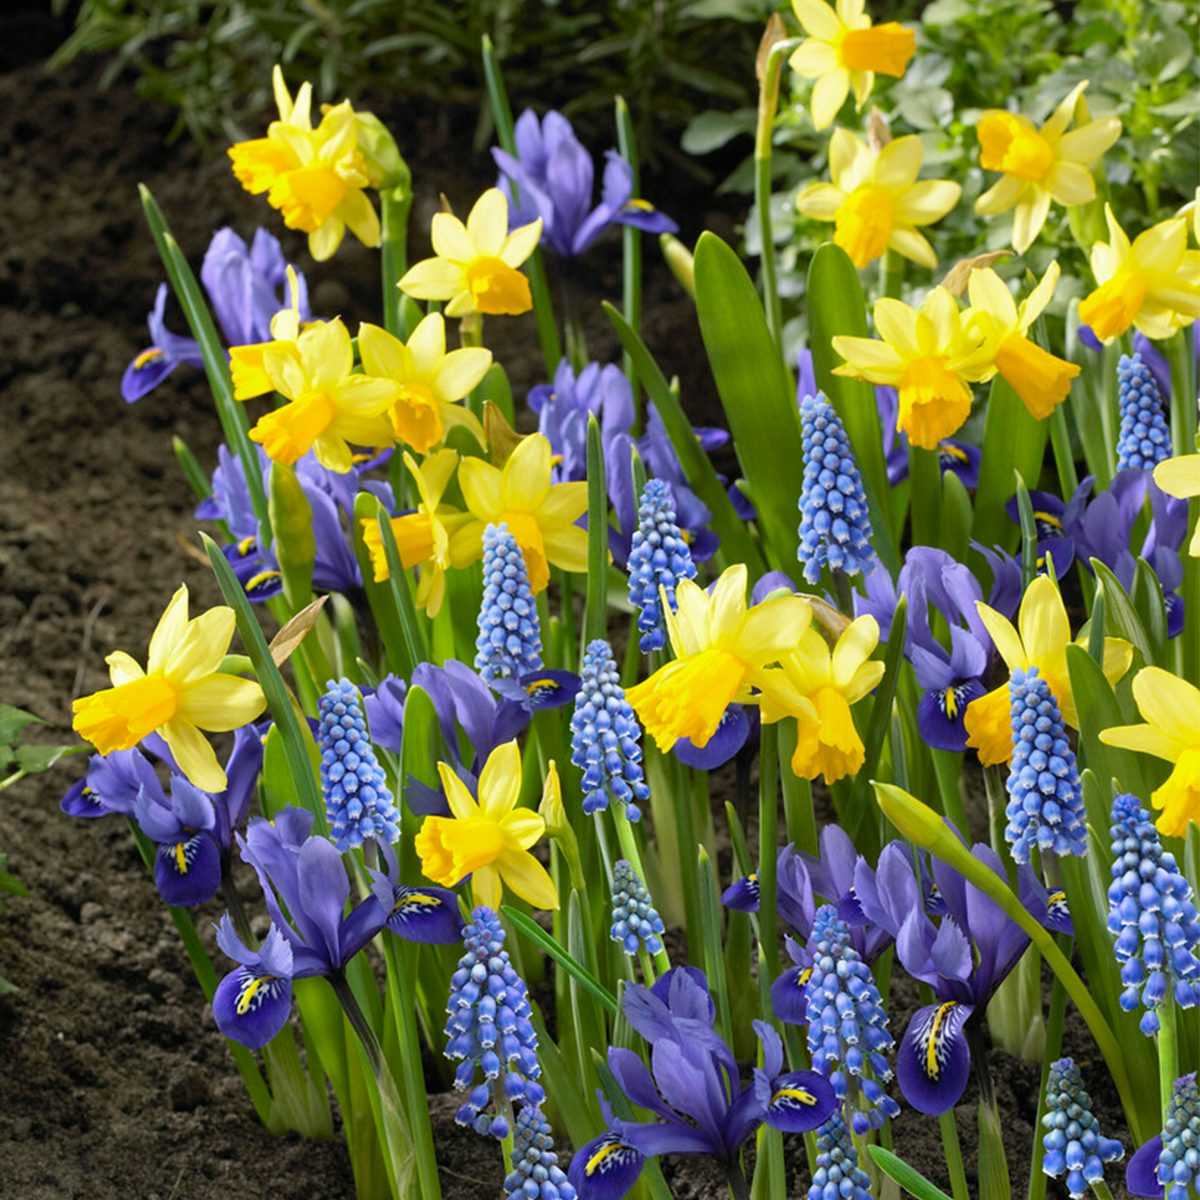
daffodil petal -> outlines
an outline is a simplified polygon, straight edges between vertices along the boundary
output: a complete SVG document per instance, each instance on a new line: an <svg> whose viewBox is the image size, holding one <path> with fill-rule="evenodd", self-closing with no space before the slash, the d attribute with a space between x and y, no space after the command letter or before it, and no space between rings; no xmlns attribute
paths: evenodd
<svg viewBox="0 0 1200 1200"><path fill-rule="evenodd" d="M179 702L179 714L199 728L212 732L224 732L239 728L255 720L266 708L265 695L257 681L223 673L215 673L187 687L181 694Z"/></svg>
<svg viewBox="0 0 1200 1200"><path fill-rule="evenodd" d="M536 908L544 910L553 910L559 907L558 895L551 878L541 863L526 851L503 850L496 861L505 884L517 895Z"/></svg>
<svg viewBox="0 0 1200 1200"><path fill-rule="evenodd" d="M490 754L480 774L478 791L480 811L489 818L498 821L513 810L519 798L521 783L521 760L517 742L513 740L498 747Z"/></svg>

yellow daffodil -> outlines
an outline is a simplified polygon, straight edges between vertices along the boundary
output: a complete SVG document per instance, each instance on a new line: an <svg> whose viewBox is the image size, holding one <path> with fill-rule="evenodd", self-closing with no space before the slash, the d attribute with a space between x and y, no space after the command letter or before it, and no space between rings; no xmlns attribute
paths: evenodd
<svg viewBox="0 0 1200 1200"><path fill-rule="evenodd" d="M530 810L516 808L521 788L521 757L515 740L493 749L480 773L477 802L450 765L439 762L438 771L453 817L426 817L414 843L425 877L450 888L471 874L474 903L499 908L504 886L538 909L557 909L559 896L547 871L529 851L545 832L544 817Z"/></svg>
<svg viewBox="0 0 1200 1200"><path fill-rule="evenodd" d="M1163 785L1155 790L1151 797L1154 807L1164 810L1156 823L1160 833L1171 836L1186 837L1189 823L1200 823L1200 689L1159 667L1147 667L1138 672L1133 681L1133 695L1145 724L1113 727L1101 732L1100 739L1104 744L1149 754L1174 764L1174 769Z"/></svg>
<svg viewBox="0 0 1200 1200"><path fill-rule="evenodd" d="M273 86L280 119L271 123L266 137L234 144L228 151L237 180L252 194L267 193L268 202L282 213L286 226L308 233L310 254L318 261L329 259L339 246L347 226L368 247L380 245L380 222L363 189L371 183L369 167L358 147L358 120L348 100L326 109L316 130L311 123L311 84L304 82L293 101L278 66L274 67Z"/></svg>
<svg viewBox="0 0 1200 1200"><path fill-rule="evenodd" d="M922 266L935 267L937 260L931 245L916 227L938 221L952 209L961 195L960 184L944 180L917 181L923 157L922 140L913 134L884 144L878 152L850 131L838 127L832 135L829 154L832 183L812 183L797 196L797 209L805 216L835 223L834 242L845 250L859 269L882 256L889 248Z"/></svg>
<svg viewBox="0 0 1200 1200"><path fill-rule="evenodd" d="M1059 277L1059 265L1054 261L1027 298L1017 305L1004 281L991 269L972 270L968 281L969 307L964 316L967 325L983 335L992 349L995 369L1016 392L1034 418L1040 420L1050 415L1068 395L1072 380L1082 368L1048 353L1025 335L1050 301Z"/></svg>
<svg viewBox="0 0 1200 1200"><path fill-rule="evenodd" d="M1091 250L1091 266L1098 285L1079 305L1079 317L1103 342L1109 342L1127 331L1132 325L1150 339L1163 340L1200 317L1200 250L1187 249L1187 220L1178 217L1163 221L1138 236L1131 244L1108 205L1105 209L1110 241L1094 243Z"/></svg>
<svg viewBox="0 0 1200 1200"><path fill-rule="evenodd" d="M905 432L913 444L931 450L957 431L969 416L973 396L968 384L986 377L992 365L988 346L981 335L968 329L952 293L940 286L932 289L918 311L891 297L877 300L873 309L875 325L881 340L842 336L833 337L833 349L847 361L834 374L897 387L899 395L897 428Z"/></svg>
<svg viewBox="0 0 1200 1200"><path fill-rule="evenodd" d="M865 12L865 0L837 0L836 8L820 0L792 0L793 10L808 36L788 60L791 68L802 77L815 80L811 101L812 120L816 129L821 130L830 126L852 88L860 110L871 90L876 72L897 78L903 76L916 48L914 33L895 22L873 25Z"/></svg>
<svg viewBox="0 0 1200 1200"><path fill-rule="evenodd" d="M583 482L551 483L552 453L549 441L543 434L532 434L520 440L501 470L479 458L464 458L460 464L458 477L468 511L476 519L451 535L451 558L472 561L481 556L483 533L487 525L504 523L521 548L533 593L540 593L548 584L550 563L572 573L587 571L587 533L575 523L587 508L587 485Z"/></svg>
<svg viewBox="0 0 1200 1200"><path fill-rule="evenodd" d="M762 720L768 724L793 716L797 721L797 746L790 763L797 776L811 780L823 775L826 785L860 771L866 751L851 716L851 706L869 693L883 676L886 665L870 658L879 642L879 628L874 616L861 616L849 624L832 649L817 628L808 627L797 646L781 660L780 668L766 671L762 680Z"/></svg>
<svg viewBox="0 0 1200 1200"><path fill-rule="evenodd" d="M181 586L174 594L151 636L145 670L124 651L115 651L106 657L113 686L73 701L73 729L103 755L130 748L155 731L165 740L181 772L198 788L213 793L225 790L226 776L202 731L223 732L243 726L258 717L267 705L259 683L219 671L236 627L233 609L219 605L189 621L187 586Z"/></svg>
<svg viewBox="0 0 1200 1200"><path fill-rule="evenodd" d="M754 702L750 687L760 685L767 666L779 661L803 636L811 621L812 609L805 599L791 594L775 595L748 609L746 603L747 567L738 563L724 571L709 594L692 580L681 580L676 587L676 612L664 599L663 610L675 659L627 692L627 699L661 750L668 752L681 737L703 748L715 732L728 705L733 702Z"/></svg>
<svg viewBox="0 0 1200 1200"><path fill-rule="evenodd" d="M446 352L445 321L439 312L426 316L412 332L406 344L383 329L369 324L360 325L359 348L364 370L368 375L390 379L399 384L399 395L390 412L397 439L410 445L421 455L442 441L449 426L465 425L482 445L484 440L482 427L475 415L457 403L477 387L492 365L491 351L477 347L466 347Z"/></svg>
<svg viewBox="0 0 1200 1200"><path fill-rule="evenodd" d="M1077 730L1078 718L1066 660L1066 648L1072 641L1069 621L1058 587L1047 575L1040 575L1031 583L1022 600L1016 629L1006 617L980 601L976 606L987 630L1009 671L1036 667L1056 698L1065 721ZM984 766L1009 762L1011 755L1011 725L1008 681L970 703L964 716L969 745L977 750ZM1132 647L1122 638L1105 638L1103 672L1110 683L1115 683L1128 671L1132 658Z"/></svg>
<svg viewBox="0 0 1200 1200"><path fill-rule="evenodd" d="M451 213L438 213L432 218L431 237L435 257L416 263L398 283L402 291L416 299L448 301L444 312L450 317L462 317L473 313L518 315L533 307L528 279L517 269L535 251L543 231L541 218L508 233L508 200L498 188L484 191L473 207L465 224Z"/></svg>
<svg viewBox="0 0 1200 1200"><path fill-rule="evenodd" d="M291 401L262 417L248 434L273 460L293 464L312 448L322 465L337 472L349 472L354 461L349 443L370 447L386 446L392 439L392 426L385 414L401 393L396 381L352 373L353 351L348 331L338 318L306 328L294 342L280 341L268 343L263 350L263 369L273 388Z"/></svg>
<svg viewBox="0 0 1200 1200"><path fill-rule="evenodd" d="M479 558L480 551L461 541L452 553L452 535L474 520L470 515L442 502L442 496L457 468L458 456L453 450L443 449L427 457L420 465L405 451L404 462L416 482L420 500L417 510L392 519L391 523L402 565L407 570L420 565L422 569L416 596L416 604L432 618L440 611L445 591L445 571L450 568L462 568ZM363 540L370 554L376 582L387 581L389 573L378 521L363 520Z"/></svg>
<svg viewBox="0 0 1200 1200"><path fill-rule="evenodd" d="M1174 456L1160 462L1154 470L1154 481L1162 491L1176 498L1185 499L1200 497L1200 454ZM1200 524L1193 533L1188 553L1194 557L1200 557Z"/></svg>
<svg viewBox="0 0 1200 1200"><path fill-rule="evenodd" d="M246 400L265 395L274 390L274 385L264 366L263 356L267 347L277 343L294 345L301 331L299 285L295 269L288 263L286 270L288 285L289 305L275 314L269 323L272 341L230 347L230 366L235 400Z"/></svg>
<svg viewBox="0 0 1200 1200"><path fill-rule="evenodd" d="M987 170L1003 172L1003 177L976 201L975 210L981 215L994 215L1014 209L1012 245L1023 254L1036 238L1045 223L1052 200L1069 208L1095 200L1096 189L1090 168L1114 143L1121 133L1121 123L1115 116L1103 117L1068 131L1088 81L1077 85L1039 129L1024 115L1001 110L989 110L981 116L977 130L981 149L981 165Z"/></svg>

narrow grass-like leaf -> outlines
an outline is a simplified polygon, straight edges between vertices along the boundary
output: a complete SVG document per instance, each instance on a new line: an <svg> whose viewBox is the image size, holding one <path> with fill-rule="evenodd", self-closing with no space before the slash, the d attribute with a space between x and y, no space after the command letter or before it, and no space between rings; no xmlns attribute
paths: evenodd
<svg viewBox="0 0 1200 1200"><path fill-rule="evenodd" d="M1005 507L1013 492L1014 471L1019 473L1029 487L1036 487L1039 479L1047 435L1046 423L1036 421L1010 386L998 374L991 387L986 418L979 483L976 490L972 537L987 547L998 544L1010 550L1016 543L1018 531L1006 514Z"/></svg>
<svg viewBox="0 0 1200 1200"><path fill-rule="evenodd" d="M615 1017L617 1011L617 1001L611 992L590 972L538 925L531 917L508 905L503 905L500 914L526 937L533 942L565 970L583 987L587 990Z"/></svg>
<svg viewBox="0 0 1200 1200"><path fill-rule="evenodd" d="M592 640L606 638L607 591L609 551L608 546L608 506L605 468L599 423L594 413L589 413L586 452L588 500L588 564L584 640L585 648Z"/></svg>
<svg viewBox="0 0 1200 1200"><path fill-rule="evenodd" d="M833 369L842 362L832 347L832 338L838 335L867 337L866 302L858 272L842 247L827 242L816 250L809 268L807 286L809 325L809 342L817 384L840 416L854 449L866 493L877 553L893 576L900 568L900 558L895 542L891 491L883 453L881 425L873 385L833 375Z"/></svg>
<svg viewBox="0 0 1200 1200"><path fill-rule="evenodd" d="M1167 636L1167 618L1162 585L1153 569L1145 559L1139 558L1130 599L1148 636L1152 648L1154 665L1164 665Z"/></svg>
<svg viewBox="0 0 1200 1200"><path fill-rule="evenodd" d="M878 1145L870 1145L867 1150L871 1158L878 1167L916 1200L953 1200L947 1194L937 1187L915 1169L888 1150Z"/></svg>
<svg viewBox="0 0 1200 1200"><path fill-rule="evenodd" d="M700 936L705 968L716 1005L717 1028L726 1042L732 1042L728 989L726 985L724 961L724 941L721 924L721 912L715 865L702 845L697 852L697 871L699 884Z"/></svg>
<svg viewBox="0 0 1200 1200"><path fill-rule="evenodd" d="M383 509L377 498L370 493L362 491L355 497L353 523L353 542L366 596L389 669L408 675L411 671L411 666L405 671L408 660L407 642L389 581L376 582L372 559L363 539L363 523L377 521Z"/></svg>
<svg viewBox="0 0 1200 1200"><path fill-rule="evenodd" d="M323 833L327 828L323 801L300 728L299 719L286 685L271 656L269 647L242 587L221 550L211 538L202 532L201 537L225 602L234 610L239 633L254 667L256 677L266 696L271 714L282 740L284 753L300 803L314 814L316 832Z"/></svg>
<svg viewBox="0 0 1200 1200"><path fill-rule="evenodd" d="M662 420L689 484L712 514L711 526L722 542L718 554L724 563L746 562L752 578L761 575L765 569L763 559L744 522L738 515L711 462L698 443L692 426L672 389L644 343L616 308L606 302L602 305L622 344L634 360L640 379Z"/></svg>
<svg viewBox="0 0 1200 1200"><path fill-rule="evenodd" d="M795 565L802 454L801 427L792 378L769 330L755 286L736 252L713 233L701 235L695 250L696 304L704 346L743 472L748 484L774 567L786 571Z"/></svg>
<svg viewBox="0 0 1200 1200"><path fill-rule="evenodd" d="M1107 623L1113 635L1126 638L1140 655L1145 665L1153 665L1155 661L1154 650L1149 636L1126 591L1109 567L1098 559L1092 558L1091 563L1099 585L1103 589L1106 599Z"/></svg>
<svg viewBox="0 0 1200 1200"><path fill-rule="evenodd" d="M418 615L408 577L403 568L390 517L381 507L377 518L389 573L388 583L399 620L409 660L408 669L403 672L406 677L419 664L428 660L429 654L422 625Z"/></svg>
<svg viewBox="0 0 1200 1200"><path fill-rule="evenodd" d="M1030 496L1023 477L1017 472L1014 481L1021 535L1021 559L1022 589L1027 589L1036 576L1038 567L1038 535Z"/></svg>
<svg viewBox="0 0 1200 1200"><path fill-rule="evenodd" d="M622 225L622 313L630 327L636 331L640 329L642 278L642 231L631 225ZM618 152L629 166L632 180L632 196L640 196L640 167L633 122L628 105L623 97L618 95L614 102ZM631 354L626 350L623 361L623 367L636 400L638 389L637 371Z"/></svg>
<svg viewBox="0 0 1200 1200"><path fill-rule="evenodd" d="M902 594L893 615L884 656L885 671L874 693L870 717L864 742L865 754L863 766L855 778L853 789L856 803L861 802L864 808L869 798L869 787L876 770L891 721L892 712L903 662L903 653L906 641L907 596Z"/></svg>

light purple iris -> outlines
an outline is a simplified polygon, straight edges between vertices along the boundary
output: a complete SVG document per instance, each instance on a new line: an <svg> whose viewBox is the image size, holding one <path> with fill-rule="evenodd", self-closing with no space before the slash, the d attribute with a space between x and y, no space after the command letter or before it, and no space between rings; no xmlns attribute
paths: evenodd
<svg viewBox="0 0 1200 1200"><path fill-rule="evenodd" d="M556 111L549 111L540 122L533 110L525 110L515 124L516 158L497 147L491 153L502 175L498 184L510 200L510 224L514 229L540 217L543 222L542 241L565 259L585 253L607 229L617 224L629 225L650 233L677 232L678 225L647 202L633 197L633 175L629 163L613 149L606 152L600 203L593 207L594 161L577 138L569 121Z"/></svg>
<svg viewBox="0 0 1200 1200"><path fill-rule="evenodd" d="M291 300L285 295L287 265L278 240L262 228L256 231L251 248L232 229L222 228L212 237L199 274L226 340L231 347L270 340L270 319ZM193 338L172 333L165 326L165 309L169 287L163 282L157 290L155 306L148 318L151 345L134 358L123 375L120 392L127 403L135 403L155 388L182 362L195 367L204 366L199 346ZM304 277L297 272L298 301L302 320L311 320Z"/></svg>
<svg viewBox="0 0 1200 1200"><path fill-rule="evenodd" d="M751 1081L743 1086L734 1055L715 1029L715 1006L704 974L695 968L679 966L661 976L651 990L632 983L625 990L624 1013L631 1026L651 1045L650 1070L632 1050L611 1047L607 1064L629 1101L656 1114L658 1120L643 1122L617 1120L604 1103L609 1129L582 1147L571 1162L569 1177L581 1200L620 1200L633 1186L647 1157L672 1154L712 1156L728 1169L735 1169L741 1146L764 1124L789 1132L807 1132L826 1120L837 1104L832 1084L816 1071L785 1072L782 1042L773 1028L760 1020L752 1023L762 1047L763 1066L754 1070Z"/></svg>
<svg viewBox="0 0 1200 1200"><path fill-rule="evenodd" d="M970 1051L964 1028L973 1015L981 1014L995 991L1020 959L1031 939L995 902L938 859L929 860L902 842L885 845L875 870L860 858L855 871L854 893L864 922L894 936L898 961L913 978L930 986L937 1002L920 1008L911 1019L897 1055L897 1077L907 1101L920 1111L934 1116L953 1108L965 1087L970 1067ZM1027 865L1018 868L1018 895L1021 903L1040 924L1057 932L1072 932L1064 894L1047 892ZM1007 878L1003 864L988 844L973 845L970 853L1001 879Z"/></svg>

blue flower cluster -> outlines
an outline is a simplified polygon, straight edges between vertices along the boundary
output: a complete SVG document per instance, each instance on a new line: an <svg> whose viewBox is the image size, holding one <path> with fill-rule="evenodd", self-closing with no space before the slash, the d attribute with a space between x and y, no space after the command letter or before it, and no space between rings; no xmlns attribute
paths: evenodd
<svg viewBox="0 0 1200 1200"><path fill-rule="evenodd" d="M1159 1030L1158 1008L1164 1000L1169 982L1173 982L1174 1000L1183 1007L1193 1007L1200 998L1200 961L1195 954L1200 942L1200 929L1191 886L1179 871L1173 854L1165 850L1149 814L1134 795L1122 794L1115 799L1111 813L1112 882L1108 892L1109 905L1108 928L1117 938L1114 949L1125 987L1119 1000L1124 1011L1133 1011L1140 1005L1146 1007L1139 1026L1149 1036Z"/></svg>
<svg viewBox="0 0 1200 1200"><path fill-rule="evenodd" d="M660 586L665 593L669 604L675 609L675 590L679 580L695 578L696 570L689 547L677 523L673 493L669 483L661 479L650 479L644 487L639 504L637 529L633 534L628 562L630 602L639 612L640 649L645 653L662 648L666 640L665 623L661 605Z"/></svg>
<svg viewBox="0 0 1200 1200"><path fill-rule="evenodd" d="M589 815L607 808L611 794L623 807L629 821L638 821L641 815L638 805L649 799L649 789L645 781L641 764L640 728L622 689L616 664L610 647L603 639L596 639L587 646L582 665L582 680L571 721L572 739L572 763L583 771L583 811Z"/></svg>
<svg viewBox="0 0 1200 1200"><path fill-rule="evenodd" d="M504 524L487 526L483 536L483 562L484 590L478 618L475 664L476 670L490 683L498 679L517 679L542 668L540 628L536 606L530 585L523 555L514 537Z"/></svg>
<svg viewBox="0 0 1200 1200"><path fill-rule="evenodd" d="M320 772L331 838L339 851L343 853L369 839L389 844L399 840L400 814L368 737L359 695L353 684L344 679L327 682L327 691L319 700L319 747L321 754Z"/></svg>
<svg viewBox="0 0 1200 1200"><path fill-rule="evenodd" d="M1079 1070L1071 1058L1065 1057L1051 1064L1047 1079L1043 1127L1048 1131L1044 1136L1043 1172L1054 1179L1066 1174L1066 1186L1072 1200L1085 1196L1091 1183L1103 1180L1105 1163L1117 1161L1123 1157L1124 1149L1119 1141L1102 1136Z"/></svg>
<svg viewBox="0 0 1200 1200"><path fill-rule="evenodd" d="M577 1192L557 1163L551 1127L538 1105L524 1105L516 1116L512 1161L513 1169L504 1180L505 1200L575 1200Z"/></svg>
<svg viewBox="0 0 1200 1200"><path fill-rule="evenodd" d="M509 1134L508 1120L502 1115L488 1112L494 1082L504 1073L504 1091L508 1100L536 1108L546 1097L539 1082L538 1043L532 1024L526 985L513 968L503 945L505 934L496 913L483 905L475 909L463 937L464 952L451 981L445 1032L448 1039L445 1057L460 1061L455 1076L455 1088L471 1091L456 1115L457 1123L470 1126L478 1133L502 1139Z"/></svg>
<svg viewBox="0 0 1200 1200"><path fill-rule="evenodd" d="M1005 810L1008 821L1005 835L1017 863L1028 863L1031 848L1076 855L1086 854L1086 821L1075 755L1069 745L1058 702L1035 666L1026 670L1014 669L1009 684L1013 754L1006 786L1011 799Z"/></svg>
<svg viewBox="0 0 1200 1200"><path fill-rule="evenodd" d="M817 584L824 566L850 574L868 573L875 561L870 520L861 478L847 435L839 417L821 393L801 400L804 475L801 494L798 559L803 565L806 582Z"/></svg>
<svg viewBox="0 0 1200 1200"><path fill-rule="evenodd" d="M654 907L650 894L630 863L622 858L615 865L613 871L611 939L621 944L627 955L634 956L643 948L653 955L663 951L661 937L664 932L664 923Z"/></svg>
<svg viewBox="0 0 1200 1200"><path fill-rule="evenodd" d="M828 1076L840 1100L847 1099L850 1075L857 1078L867 1107L853 1112L853 1130L860 1135L899 1114L899 1105L880 1086L893 1076L886 1055L894 1046L882 1000L869 967L852 946L850 928L832 905L823 905L815 914L808 950L812 968L803 989L808 1026L808 1044L814 1068Z"/></svg>
<svg viewBox="0 0 1200 1200"><path fill-rule="evenodd" d="M872 1200L870 1177L858 1166L858 1155L840 1110L835 1111L817 1131L817 1167L808 1191L808 1200Z"/></svg>
<svg viewBox="0 0 1200 1200"><path fill-rule="evenodd" d="M1158 1182L1166 1189L1167 1200L1188 1200L1196 1183L1200 1181L1200 1153L1196 1150L1200 1143L1200 1093L1196 1085L1196 1075L1192 1073L1175 1081L1165 1116L1162 1134L1162 1148L1157 1171Z"/></svg>
<svg viewBox="0 0 1200 1200"><path fill-rule="evenodd" d="M1117 467L1119 471L1128 468L1150 470L1172 454L1171 436L1165 414L1163 400L1153 375L1139 353L1131 356L1121 356L1118 367L1120 426L1117 445Z"/></svg>

